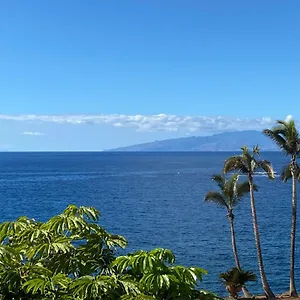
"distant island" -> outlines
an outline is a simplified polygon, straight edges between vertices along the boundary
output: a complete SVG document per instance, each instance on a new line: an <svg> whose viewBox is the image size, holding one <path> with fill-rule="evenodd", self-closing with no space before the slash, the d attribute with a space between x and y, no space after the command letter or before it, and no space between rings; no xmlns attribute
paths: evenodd
<svg viewBox="0 0 300 300"><path fill-rule="evenodd" d="M262 151L279 151L275 144L268 138L263 135L260 131L249 130L247 131L243 131L227 132L216 134L209 136L197 136L163 140L117 148L110 151L114 151L162 151L234 151L239 150L243 146L253 147L257 143Z"/></svg>

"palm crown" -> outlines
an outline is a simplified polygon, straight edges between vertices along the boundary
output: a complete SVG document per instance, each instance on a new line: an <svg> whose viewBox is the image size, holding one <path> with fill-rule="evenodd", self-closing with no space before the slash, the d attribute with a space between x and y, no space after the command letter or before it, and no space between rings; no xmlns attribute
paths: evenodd
<svg viewBox="0 0 300 300"><path fill-rule="evenodd" d="M242 173L250 176L254 175L255 171L261 169L265 171L270 179L275 179L273 167L270 162L266 160L258 160L255 158L260 156L260 152L258 146L254 146L251 154L246 146L241 148L243 152L241 155L233 156L226 160L224 165L223 172L226 173L233 171L238 171Z"/></svg>
<svg viewBox="0 0 300 300"><path fill-rule="evenodd" d="M247 281L256 281L256 275L253 273L249 271L244 270L234 267L233 268L225 272L220 274L219 277L225 285L229 285L238 287L240 286L244 286Z"/></svg>
<svg viewBox="0 0 300 300"><path fill-rule="evenodd" d="M299 171L299 167L297 163L297 159L300 153L300 145L299 134L293 119L288 119L290 120L282 121L278 120L276 126L271 129L266 129L262 131L266 136L270 137L285 154L291 156L291 160L289 164L285 166L281 175L284 182L291 178L292 180L292 215L291 238L290 268L290 290L289 292L291 296L297 296L297 293L295 285L294 267L295 263L295 251L296 229L297 203L297 189L296 180L299 179L300 172Z"/></svg>
<svg viewBox="0 0 300 300"><path fill-rule="evenodd" d="M212 180L219 186L220 192L212 191L208 192L205 197L205 201L212 202L225 207L230 210L239 203L242 198L249 192L249 183L247 182L238 183L239 175L233 174L228 180L222 175L218 174L212 176Z"/></svg>
<svg viewBox="0 0 300 300"><path fill-rule="evenodd" d="M300 145L299 134L296 128L296 126L294 120L285 121L279 120L277 122L277 126L271 129L273 130L267 129L263 130L264 134L272 139L283 152L287 155L299 156L300 150Z"/></svg>

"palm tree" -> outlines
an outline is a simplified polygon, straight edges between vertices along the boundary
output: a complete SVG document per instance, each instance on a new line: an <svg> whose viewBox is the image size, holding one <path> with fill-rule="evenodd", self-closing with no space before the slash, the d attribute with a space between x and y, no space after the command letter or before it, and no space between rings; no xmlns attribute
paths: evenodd
<svg viewBox="0 0 300 300"><path fill-rule="evenodd" d="M250 194L251 208L253 223L253 227L254 233L257 252L258 262L262 284L265 294L267 298L275 298L274 294L271 289L268 283L264 269L260 240L256 211L254 193L255 187L253 182L253 178L256 170L261 169L265 171L270 179L274 179L274 171L269 161L263 160L257 160L255 156L259 156L259 149L257 145L253 149L252 153L250 153L247 147L242 147L242 154L237 156L229 157L225 162L223 172L227 173L231 171L238 171L248 176L249 188Z"/></svg>
<svg viewBox="0 0 300 300"><path fill-rule="evenodd" d="M230 179L227 180L224 176L218 174L212 176L212 180L219 186L221 192L212 191L208 192L205 197L205 201L214 203L227 209L228 214L227 215L229 222L230 226L232 247L234 257L237 269L241 269L240 263L237 250L235 233L234 224L234 218L233 209L249 191L249 183L247 182L238 183L239 175L237 174L232 175ZM242 289L244 294L248 299L251 295L243 285Z"/></svg>
<svg viewBox="0 0 300 300"><path fill-rule="evenodd" d="M235 232L234 227L234 218L233 209L248 192L249 194L249 183L247 182L238 183L239 175L235 174L228 180L223 176L218 174L212 176L212 180L217 184L220 189L220 192L212 191L208 192L205 197L205 201L214 203L227 209L228 214L227 215L229 221L231 233L232 247L233 252L236 265L237 269L241 269L236 244Z"/></svg>
<svg viewBox="0 0 300 300"><path fill-rule="evenodd" d="M226 289L229 293L231 297L237 299L238 297L238 293L244 286L245 288L245 283L248 281L256 281L256 275L250 271L246 271L236 267L233 268L223 273L219 274L219 277L225 285Z"/></svg>
<svg viewBox="0 0 300 300"><path fill-rule="evenodd" d="M299 134L296 128L295 121L291 118L285 121L278 120L276 126L271 129L267 129L263 130L264 134L272 139L277 145L286 155L291 157L291 160L289 164L285 169L283 173L283 180L286 181L289 176L286 176L289 172L292 179L292 212L291 233L290 266L290 288L289 292L291 296L297 296L294 274L295 256L295 248L296 228L297 206L297 196L296 183L298 175L297 172L298 168L296 159L300 153L300 147Z"/></svg>

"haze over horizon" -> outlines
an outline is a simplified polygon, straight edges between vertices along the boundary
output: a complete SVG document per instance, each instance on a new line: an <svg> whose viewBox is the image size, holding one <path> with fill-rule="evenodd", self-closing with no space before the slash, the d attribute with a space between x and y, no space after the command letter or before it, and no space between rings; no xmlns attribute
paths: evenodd
<svg viewBox="0 0 300 300"><path fill-rule="evenodd" d="M206 1L158 0L138 0L101 2L92 0L87 4L79 0L72 0L44 2L36 0L23 1L19 0L12 2L4 1L0 7L0 32L4 42L0 50L2 71L0 75L0 151L79 150L103 150L158 140L189 136L202 136L222 132L240 130L260 130L274 125L275 120L282 119L291 114L296 121L300 120L300 113L297 109L299 101L300 47L299 21L300 2L296 0L286 2L274 0L259 1L219 0Z"/></svg>

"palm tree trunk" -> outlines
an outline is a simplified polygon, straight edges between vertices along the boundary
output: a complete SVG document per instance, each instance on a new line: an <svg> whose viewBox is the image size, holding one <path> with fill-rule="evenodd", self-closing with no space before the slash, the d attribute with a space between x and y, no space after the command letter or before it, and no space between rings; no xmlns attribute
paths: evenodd
<svg viewBox="0 0 300 300"><path fill-rule="evenodd" d="M253 179L251 175L249 175L250 196L251 203L251 207L253 223L253 227L254 233L257 252L258 262L263 289L265 294L267 298L275 298L275 296L270 287L268 283L264 269L263 261L260 242L260 237L258 227L257 217L256 212L254 194L253 183Z"/></svg>
<svg viewBox="0 0 300 300"><path fill-rule="evenodd" d="M235 234L234 225L234 215L231 210L230 212L229 210L228 217L230 225L231 235L232 247L235 261L237 269L241 269L239 259L237 250ZM248 291L246 287L242 287L242 290L245 298L251 298L252 296L252 294Z"/></svg>
<svg viewBox="0 0 300 300"><path fill-rule="evenodd" d="M230 213L229 211L228 217L230 225L231 234L232 248L236 265L238 269L241 269L239 260L237 250L235 235L234 224L234 216L231 211Z"/></svg>
<svg viewBox="0 0 300 300"><path fill-rule="evenodd" d="M295 157L292 157L291 171L292 179L292 214L291 235L291 239L290 260L290 296L294 296L293 297L297 296L297 291L296 291L294 274L295 256L295 249L296 229L297 205L296 183L295 168L296 160L295 162Z"/></svg>

